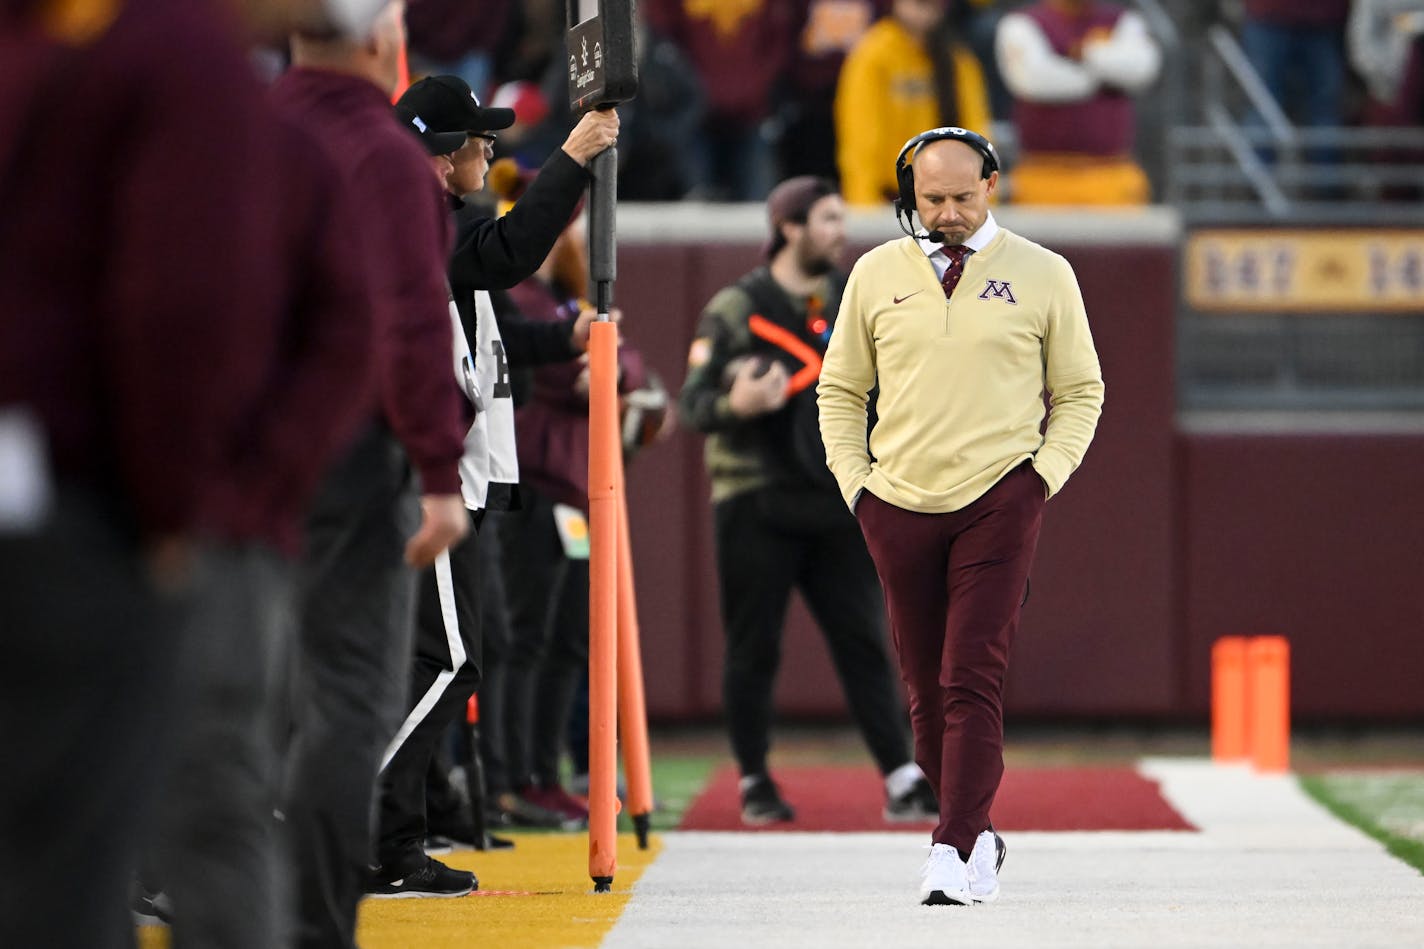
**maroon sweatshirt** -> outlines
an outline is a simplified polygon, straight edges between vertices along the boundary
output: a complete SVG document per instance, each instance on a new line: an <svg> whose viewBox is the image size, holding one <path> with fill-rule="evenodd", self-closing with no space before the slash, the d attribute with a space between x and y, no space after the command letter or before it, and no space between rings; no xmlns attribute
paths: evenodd
<svg viewBox="0 0 1424 949"><path fill-rule="evenodd" d="M269 538L291 553L299 551L304 512L326 468L370 415L376 389L370 295L362 268L359 226L337 167L309 133L274 114L265 138L267 146L261 159L266 197L257 240L269 251L270 297L263 310L230 327L220 381L217 429L233 435L210 446L217 463L205 491L204 526L222 538Z"/></svg>
<svg viewBox="0 0 1424 949"><path fill-rule="evenodd" d="M1014 122L1019 131L1021 148L1025 154L1062 153L1109 156L1130 154L1134 146L1136 119L1133 98L1120 90L1103 86L1096 94L1083 101L1067 103L1044 103L1018 99L1014 106ZM1059 56L1070 58L1086 36L1096 30L1113 30L1125 9L1113 3L1097 2L1089 4L1080 15L1074 16L1041 2L1018 11L1034 20Z"/></svg>
<svg viewBox="0 0 1424 949"><path fill-rule="evenodd" d="M205 524L227 538L290 541L301 504L353 422L352 408L335 403L360 390L365 373L366 319L361 303L335 305L331 295L304 295L302 265L286 256L295 246L340 268L335 259L350 253L340 236L310 227L325 212L328 194L307 175L312 150L279 126L235 41L236 31L214 0L127 0L101 34L79 38L47 36L26 25L9 0L0 15L0 338L0 406L19 406L41 421L57 480L111 497L143 536L185 533ZM242 457L242 471L223 464Z"/></svg>
<svg viewBox="0 0 1424 949"><path fill-rule="evenodd" d="M744 128L753 128L769 115L776 103L775 92L798 42L796 15L793 5L780 0L748 0L742 3L708 3L689 0L646 0L639 6L649 26L682 49L700 77L706 90L708 115L716 121Z"/></svg>
<svg viewBox="0 0 1424 949"><path fill-rule="evenodd" d="M447 205L417 138L400 126L385 95L374 84L355 76L297 67L282 75L271 92L280 109L306 130L314 133L345 172L363 246L361 261L372 291L376 370L380 409L419 472L424 493L459 494L458 466L465 428L453 366L453 341L445 268L450 240Z"/></svg>

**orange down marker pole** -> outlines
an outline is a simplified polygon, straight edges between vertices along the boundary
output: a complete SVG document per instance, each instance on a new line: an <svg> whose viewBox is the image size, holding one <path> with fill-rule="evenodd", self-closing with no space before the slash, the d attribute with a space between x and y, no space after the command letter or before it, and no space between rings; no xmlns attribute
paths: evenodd
<svg viewBox="0 0 1424 949"><path fill-rule="evenodd" d="M1245 761L1249 756L1248 709L1247 638L1238 636L1220 637L1213 645L1211 654L1212 730L1212 758L1219 763Z"/></svg>
<svg viewBox="0 0 1424 949"><path fill-rule="evenodd" d="M1289 643L1285 637L1277 636L1252 637L1247 647L1251 714L1249 727L1251 759L1256 770L1267 773L1284 773L1289 769L1290 719L1289 674Z"/></svg>
<svg viewBox="0 0 1424 949"><path fill-rule="evenodd" d="M617 326L601 319L590 326L589 470L590 556L589 675L589 870L596 892L609 892L616 867L617 762L616 757L619 513L621 450L617 398Z"/></svg>
<svg viewBox="0 0 1424 949"><path fill-rule="evenodd" d="M622 738L624 769L627 781L629 809L640 849L647 850L652 798L649 745L642 664L625 482L623 475L620 443L618 501L619 525L618 543L617 654L617 679L620 733Z"/></svg>

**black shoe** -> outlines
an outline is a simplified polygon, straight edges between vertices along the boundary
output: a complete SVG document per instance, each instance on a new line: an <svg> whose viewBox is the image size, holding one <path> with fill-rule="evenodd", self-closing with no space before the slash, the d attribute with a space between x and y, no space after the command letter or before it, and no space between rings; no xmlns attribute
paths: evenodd
<svg viewBox="0 0 1424 949"><path fill-rule="evenodd" d="M484 841L484 846L478 849L489 850L502 850L513 849L515 846L515 842L508 838L502 837L492 834L487 834Z"/></svg>
<svg viewBox="0 0 1424 949"><path fill-rule="evenodd" d="M479 886L474 874L468 871L455 870L432 858L427 857L421 866L399 877L383 880L379 877L368 886L367 895L376 898L442 898L461 897L469 894Z"/></svg>
<svg viewBox="0 0 1424 949"><path fill-rule="evenodd" d="M939 816L938 801L928 781L921 777L910 789L903 794L887 801L883 814L884 819L888 822L898 823L915 822L938 822Z"/></svg>
<svg viewBox="0 0 1424 949"><path fill-rule="evenodd" d="M789 822L794 820L794 811L781 796L775 783L765 774L756 777L754 782L741 791L741 818L743 823L752 826L760 826L777 822Z"/></svg>

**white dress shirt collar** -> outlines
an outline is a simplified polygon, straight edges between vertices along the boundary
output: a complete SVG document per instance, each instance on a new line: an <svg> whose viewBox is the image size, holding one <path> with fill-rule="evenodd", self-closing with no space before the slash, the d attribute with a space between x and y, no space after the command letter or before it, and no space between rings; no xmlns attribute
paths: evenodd
<svg viewBox="0 0 1424 949"><path fill-rule="evenodd" d="M990 212L981 226L964 242L964 246L975 252L980 251L992 241L999 231L999 226ZM917 242L930 261L938 278L942 280L949 265L949 259L943 252L945 245L933 242L926 239L917 239Z"/></svg>
<svg viewBox="0 0 1424 949"><path fill-rule="evenodd" d="M964 245L970 250L976 252L980 251L988 245L998 233L999 227L993 215L989 211L983 224L965 240ZM933 257L937 253L942 251L945 245L927 240L920 237L917 242L927 256ZM939 257L944 258L942 252Z"/></svg>

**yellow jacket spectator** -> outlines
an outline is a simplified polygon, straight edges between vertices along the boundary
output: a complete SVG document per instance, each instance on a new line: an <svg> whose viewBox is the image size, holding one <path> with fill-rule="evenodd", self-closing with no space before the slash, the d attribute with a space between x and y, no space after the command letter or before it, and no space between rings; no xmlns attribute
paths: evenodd
<svg viewBox="0 0 1424 949"><path fill-rule="evenodd" d="M878 205L889 201L898 192L894 172L895 157L906 141L926 128L951 125L987 132L991 112L982 69L975 55L945 32L945 0L895 0L890 13L875 23L850 52L841 71L835 102L838 165L844 198L851 205Z"/></svg>

